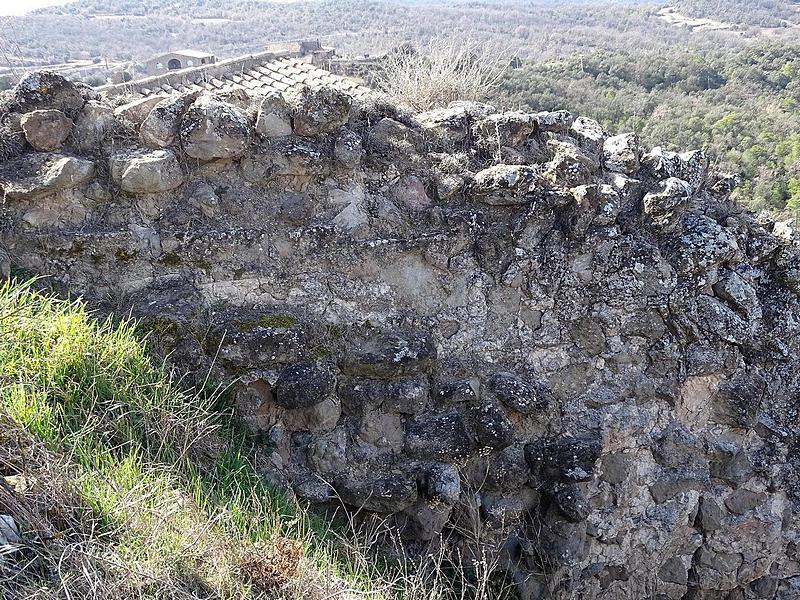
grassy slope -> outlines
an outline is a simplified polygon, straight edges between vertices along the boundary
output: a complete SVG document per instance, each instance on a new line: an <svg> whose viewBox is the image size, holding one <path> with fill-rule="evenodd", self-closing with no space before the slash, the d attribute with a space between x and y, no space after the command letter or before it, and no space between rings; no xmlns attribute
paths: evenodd
<svg viewBox="0 0 800 600"><path fill-rule="evenodd" d="M130 324L97 323L81 305L49 298L33 291L29 284L0 283L0 514L12 514L23 532L24 543L18 548L0 547L0 598L243 598L270 597L315 599L359 597L364 590L371 597L442 598L438 584L418 585L418 580L399 569L379 571L360 545L355 545L262 483L226 420L209 405L215 400L182 394L163 367L155 366Z"/></svg>

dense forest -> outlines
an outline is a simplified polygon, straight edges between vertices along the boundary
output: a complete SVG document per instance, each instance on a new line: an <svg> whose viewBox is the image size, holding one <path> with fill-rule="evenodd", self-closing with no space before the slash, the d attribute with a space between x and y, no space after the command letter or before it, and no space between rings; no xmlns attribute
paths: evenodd
<svg viewBox="0 0 800 600"><path fill-rule="evenodd" d="M800 13L795 5L796 3L777 0L676 0L668 4L688 16L714 18L741 26L776 27L785 27L790 24L800 22Z"/></svg>
<svg viewBox="0 0 800 600"><path fill-rule="evenodd" d="M0 21L0 61L42 65L72 59L140 62L156 53L185 46L210 51L222 58L260 50L269 41L316 37L344 55L378 54L404 43L421 44L443 35L459 39L468 37L489 52L522 60L522 67L506 71L500 87L488 99L498 105L533 110L564 108L599 119L610 131L636 130L646 143L671 148L705 147L720 168L742 173L744 182L738 195L753 207L800 210L800 23L800 4L786 0L676 0L667 3L654 0L309 0L281 3L253 0L78 0L71 3ZM691 23L669 22L662 15L666 7L687 19L711 19L721 28L696 28Z"/></svg>

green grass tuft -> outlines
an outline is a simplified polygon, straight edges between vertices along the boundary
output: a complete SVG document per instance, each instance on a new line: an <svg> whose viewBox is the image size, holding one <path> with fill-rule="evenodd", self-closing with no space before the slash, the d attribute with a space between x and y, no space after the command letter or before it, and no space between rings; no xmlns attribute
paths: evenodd
<svg viewBox="0 0 800 600"><path fill-rule="evenodd" d="M335 527L266 483L254 466L254 450L236 428L222 389L201 396L181 391L164 365L155 364L133 322L96 321L80 302L68 302L36 292L31 283L0 282L0 514L10 514L22 530L25 546L0 560L0 598L196 599L200 598L385 599L496 598L483 583L454 586L440 559L419 572L402 559L392 563L375 552L379 542L393 535L380 521L364 528L347 519Z"/></svg>
<svg viewBox="0 0 800 600"><path fill-rule="evenodd" d="M319 573L346 573L324 523L266 484L254 468L241 438L231 424L231 415L212 410L219 396L198 397L181 392L165 369L153 363L144 343L136 337L134 323L96 322L81 303L58 300L35 292L30 284L0 286L0 412L6 424L13 423L46 447L53 461L62 461L70 476L61 483L72 488L81 504L82 518L94 532L92 547L104 557L102 581L91 584L106 586L109 598L124 594L150 598L193 597L197 589L207 590L203 597L255 597L268 591L239 571L244 549L268 546L283 538L300 542L308 580L302 593L276 575L276 583L288 597L315 596L308 591L322 585ZM59 567L16 574L16 591L21 595L42 588L56 594L66 583ZM71 593L90 585L76 563ZM363 587L371 578L360 572L348 586ZM36 533L22 515L20 525L32 538ZM49 553L66 549L50 544ZM68 527L62 534L73 535Z"/></svg>

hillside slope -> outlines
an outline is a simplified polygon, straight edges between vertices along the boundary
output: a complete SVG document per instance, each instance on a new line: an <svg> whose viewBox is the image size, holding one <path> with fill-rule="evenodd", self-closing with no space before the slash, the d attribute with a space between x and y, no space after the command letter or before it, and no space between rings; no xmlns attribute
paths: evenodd
<svg viewBox="0 0 800 600"><path fill-rule="evenodd" d="M183 394L169 372L154 363L130 322L96 321L80 303L70 303L36 292L32 283L0 282L0 599L46 598L151 599L242 598L445 598L449 594L433 572L423 590L419 579L399 566L379 571L377 556L366 552L375 535L341 525L334 527L262 482L252 463L261 459L229 426L226 414L212 407L222 390L198 396Z"/></svg>

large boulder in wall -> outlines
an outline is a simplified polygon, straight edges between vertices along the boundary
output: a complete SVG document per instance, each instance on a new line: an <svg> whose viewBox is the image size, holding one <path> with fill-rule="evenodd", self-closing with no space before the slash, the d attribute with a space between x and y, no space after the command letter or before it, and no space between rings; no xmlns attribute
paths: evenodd
<svg viewBox="0 0 800 600"><path fill-rule="evenodd" d="M303 87L287 91L285 96L290 108L293 119L294 133L301 136L313 136L334 133L348 121L352 105L352 98L347 94L332 87L325 87L317 88Z"/></svg>
<svg viewBox="0 0 800 600"><path fill-rule="evenodd" d="M59 74L47 70L30 73L22 78L12 91L8 108L15 112L24 113L42 109L55 109L63 112L69 117L74 117L85 104L84 91L86 87L82 88Z"/></svg>
<svg viewBox="0 0 800 600"><path fill-rule="evenodd" d="M23 114L20 123L26 139L35 150L45 152L53 151L59 149L71 132L74 123L62 111L53 109L42 109Z"/></svg>
<svg viewBox="0 0 800 600"><path fill-rule="evenodd" d="M157 150L153 151L139 150L130 150L117 153L110 158L110 168L112 180L123 191L134 194L155 193L168 191L176 188L183 183L184 176L179 164L173 152L169 150Z"/></svg>
<svg viewBox="0 0 800 600"><path fill-rule="evenodd" d="M206 161L218 159L235 158L241 156L247 148L251 135L251 128L246 115L240 110L230 104L216 100L209 96L201 96L187 111L182 118L180 130L181 143L186 154L193 158Z"/></svg>
<svg viewBox="0 0 800 600"><path fill-rule="evenodd" d="M54 153L35 153L21 156L4 164L0 172L0 189L6 200L30 200L82 185L95 176L95 164L88 160Z"/></svg>
<svg viewBox="0 0 800 600"><path fill-rule="evenodd" d="M195 91L178 95L173 95L162 100L155 105L141 124L139 132L139 138L142 144L154 149L167 147L173 144L176 140L180 130L182 117L189 107L198 97L199 93Z"/></svg>

